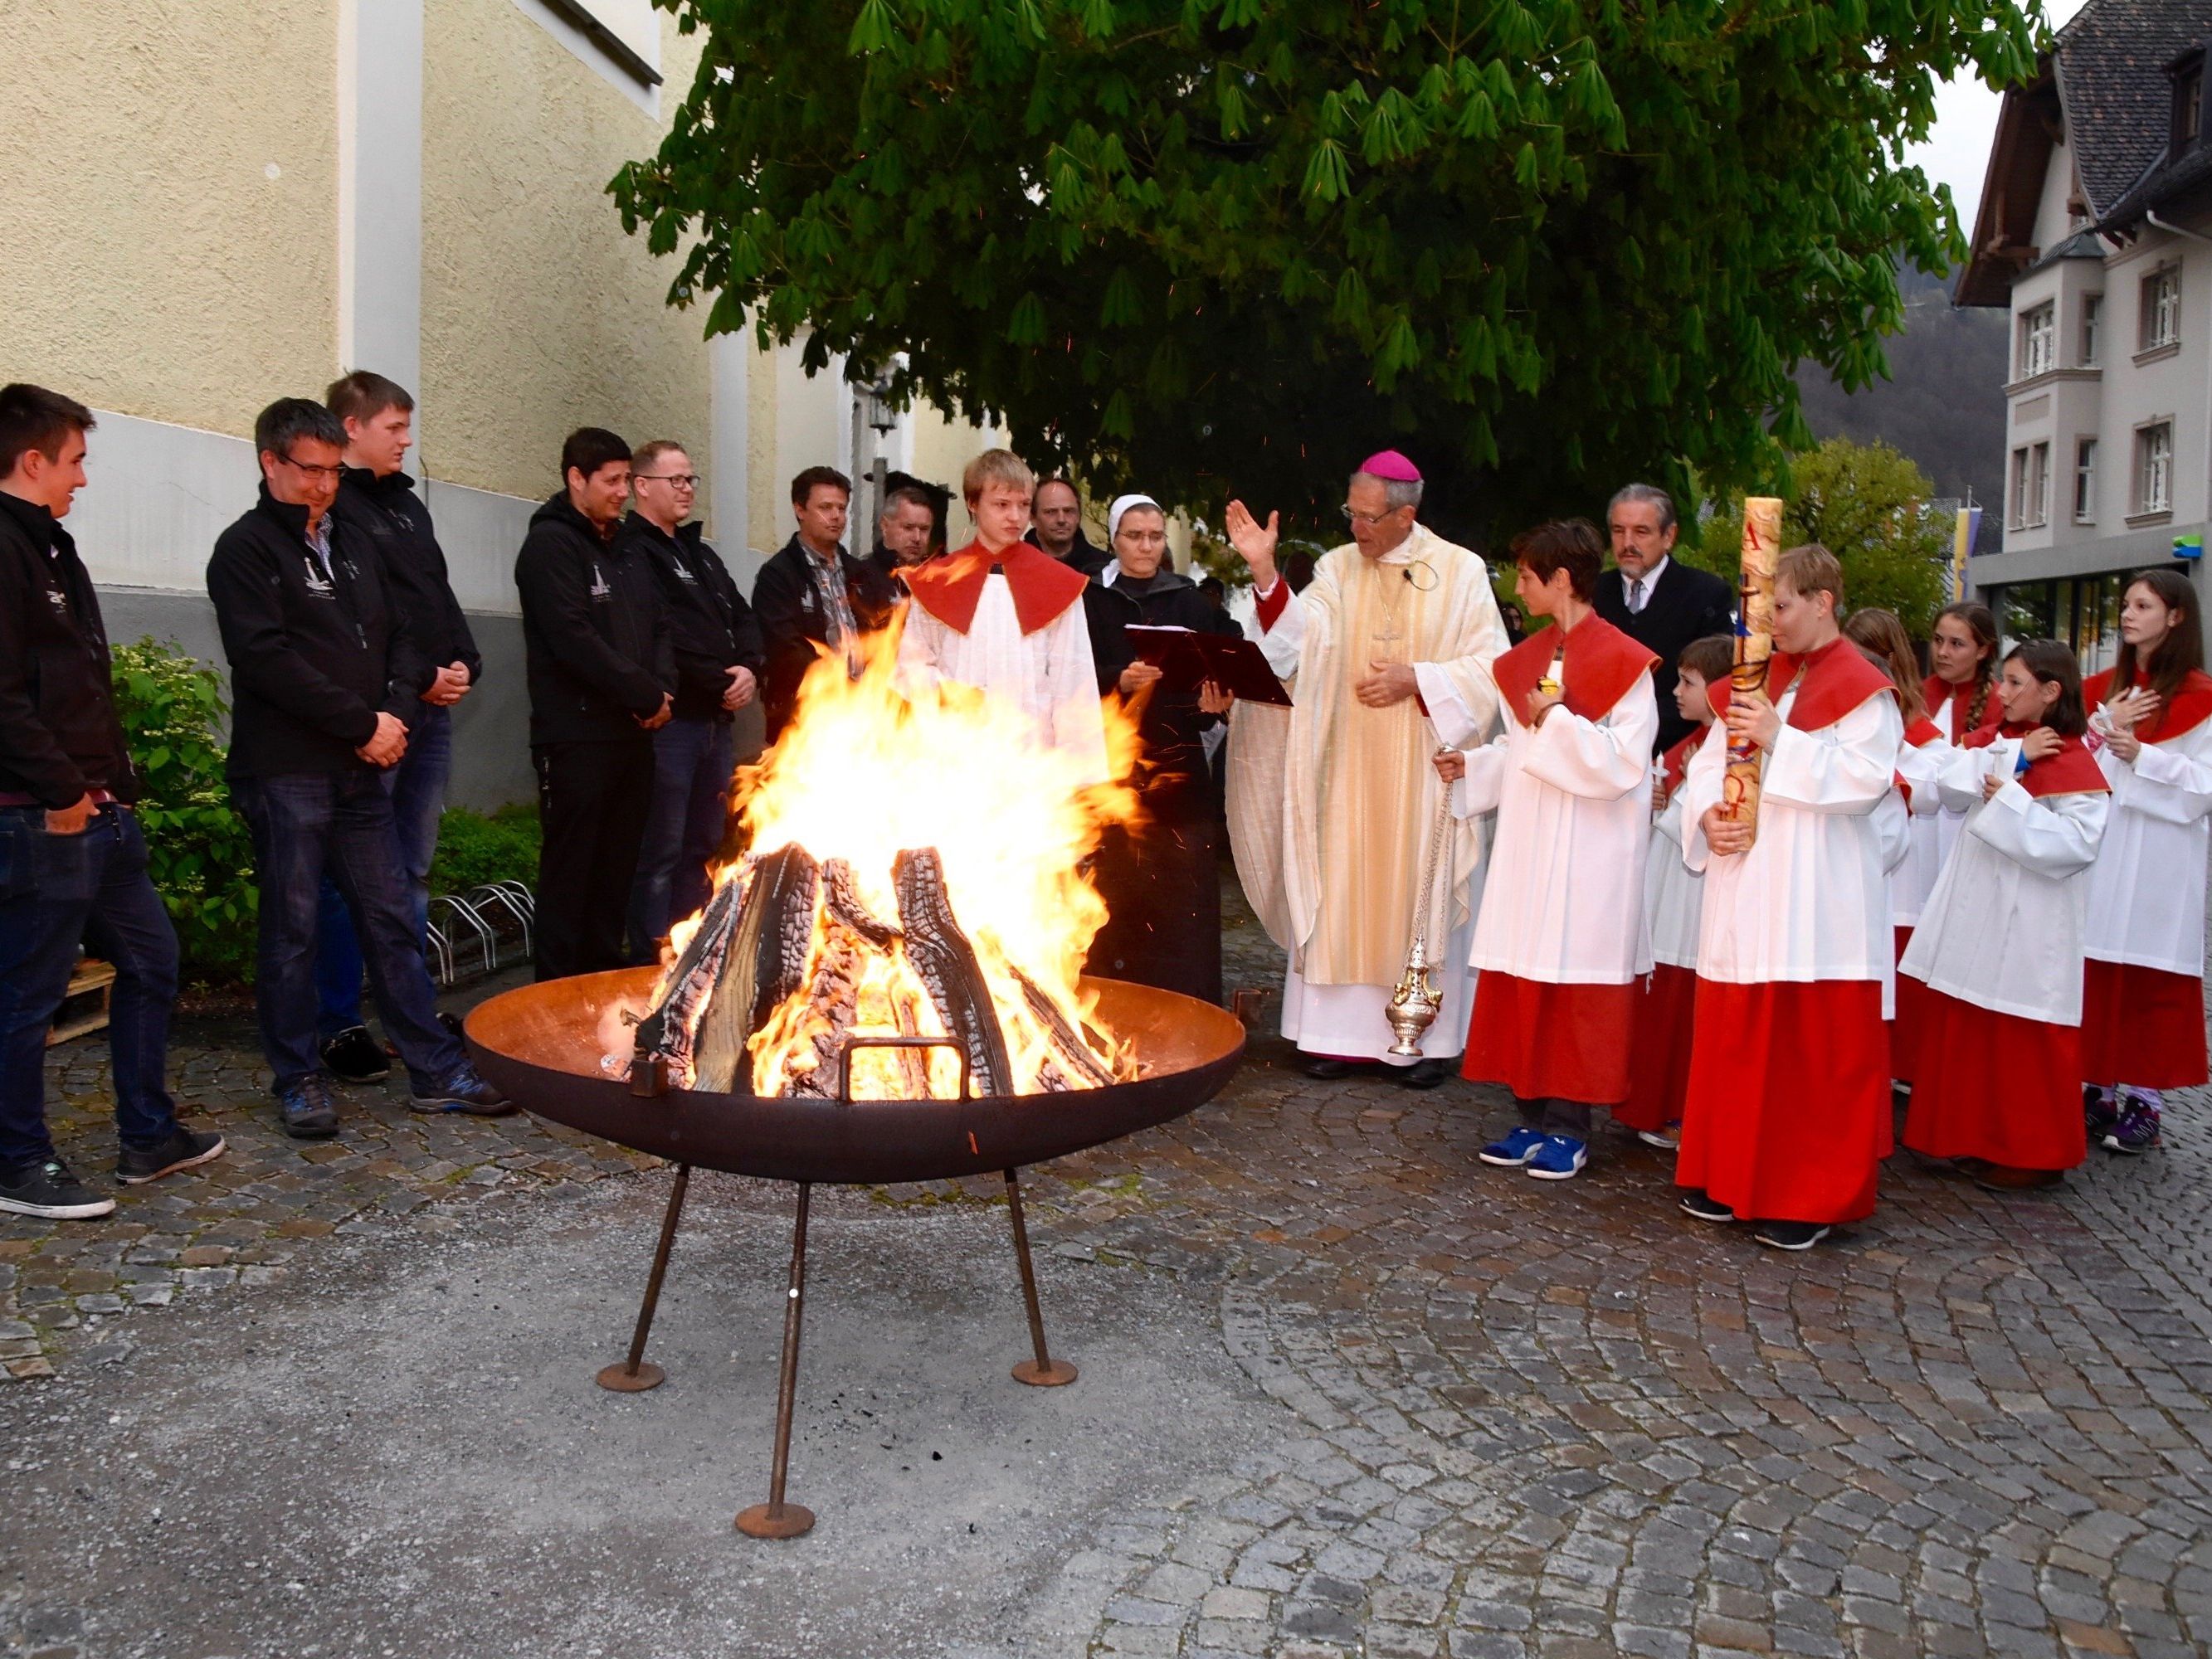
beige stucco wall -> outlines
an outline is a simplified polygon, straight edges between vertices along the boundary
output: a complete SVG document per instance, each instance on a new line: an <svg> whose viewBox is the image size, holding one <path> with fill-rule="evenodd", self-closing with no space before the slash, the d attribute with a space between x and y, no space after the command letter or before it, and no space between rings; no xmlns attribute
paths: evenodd
<svg viewBox="0 0 2212 1659"><path fill-rule="evenodd" d="M439 477L512 495L544 497L556 487L561 440L579 424L608 426L635 444L659 436L680 439L701 459L710 453L710 386L702 310L673 311L664 301L678 262L651 258L642 238L626 235L605 185L623 161L653 153L664 128L507 0L426 0L422 194L422 439L423 464ZM663 16L661 107L672 112L690 82L699 46Z"/></svg>
<svg viewBox="0 0 2212 1659"><path fill-rule="evenodd" d="M79 0L11 0L0 6L0 64L8 64L0 149L0 379L33 379L105 409L237 434L246 434L259 407L288 391L314 395L327 380L336 352L336 0L239 0L114 8Z"/></svg>

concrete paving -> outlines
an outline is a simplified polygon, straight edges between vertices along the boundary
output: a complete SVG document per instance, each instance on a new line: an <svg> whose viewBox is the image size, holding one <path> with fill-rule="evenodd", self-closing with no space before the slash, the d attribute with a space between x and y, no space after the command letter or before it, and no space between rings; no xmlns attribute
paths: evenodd
<svg viewBox="0 0 2212 1659"><path fill-rule="evenodd" d="M732 1513L763 1495L789 1224L789 1188L699 1179L651 1346L672 1380L654 1394L607 1395L590 1377L623 1351L670 1176L530 1121L420 1122L388 1091L356 1091L346 1137L322 1164L269 1133L245 1031L206 1028L181 1053L201 1102L238 1145L216 1176L164 1183L95 1226L0 1223L0 1351L22 1383L1 1391L0 1653L43 1656L1419 1656L2127 1654L2155 1659L2212 1650L2212 1217L2203 1201L2208 1109L2194 1093L2173 1103L2163 1154L2094 1160L2059 1194L2000 1199L1898 1158L1876 1216L1808 1257L1783 1257L1674 1212L1659 1155L1608 1133L1584 1177L1559 1188L1477 1165L1472 1153L1507 1115L1492 1091L1311 1082L1267 1038L1220 1100L1175 1126L1036 1172L1028 1183L1051 1336L1084 1375L1066 1390L1024 1389L1006 1375L1027 1343L1002 1203L989 1182L817 1194L792 1495L822 1517L807 1538L769 1545L732 1533ZM101 1056L81 1043L57 1054L66 1152L96 1168ZM1271 956L1245 921L1233 937L1231 983L1261 983Z"/></svg>

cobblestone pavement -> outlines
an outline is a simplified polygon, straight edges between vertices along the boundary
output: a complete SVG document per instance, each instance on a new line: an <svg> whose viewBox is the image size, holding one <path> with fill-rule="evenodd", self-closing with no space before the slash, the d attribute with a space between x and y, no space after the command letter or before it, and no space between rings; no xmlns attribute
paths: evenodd
<svg viewBox="0 0 2212 1659"><path fill-rule="evenodd" d="M2212 1648L2212 1315L2204 1300L2212 1240L2203 1196L2208 1105L2195 1095L2172 1102L2165 1153L2129 1162L2098 1156L2062 1194L2001 1198L1896 1158L1875 1217L1805 1257L1783 1256L1673 1209L1663 1160L1622 1136L1605 1136L1584 1177L1557 1186L1479 1166L1473 1153L1505 1116L1492 1091L1314 1083L1290 1068L1286 1045L1267 1037L1219 1102L1174 1126L1036 1172L1032 1206L1052 1273L1133 1269L1170 1277L1216 1308L1220 1343L1274 1405L1266 1447L1112 1515L969 1655L1508 1656L1963 1654L2198 1656ZM388 1103L353 1127L325 1166L250 1128L217 1181L135 1200L106 1231L8 1231L16 1366L84 1366L150 1318L133 1301L283 1292L219 1286L282 1272L285 1257L381 1208L422 1229L470 1228L472 1206L626 1171L629 1163L528 1122L415 1122ZM249 1061L213 1042L191 1051L187 1078L225 1129L257 1115ZM1272 955L1246 924L1235 939L1231 983L1266 983ZM80 1050L61 1064L64 1088L94 1093L98 1055Z"/></svg>

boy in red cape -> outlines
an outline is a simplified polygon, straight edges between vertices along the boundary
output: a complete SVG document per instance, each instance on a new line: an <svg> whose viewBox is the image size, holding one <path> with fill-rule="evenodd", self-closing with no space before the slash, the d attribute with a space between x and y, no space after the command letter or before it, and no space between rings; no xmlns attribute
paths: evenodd
<svg viewBox="0 0 2212 1659"><path fill-rule="evenodd" d="M1029 714L1042 740L1074 759L1090 781L1103 781L1109 775L1103 721L1082 598L1088 579L1020 538L1029 520L1035 481L1027 465L1007 450L991 450L977 457L964 471L963 489L977 538L966 548L938 556L905 574L912 597L900 642L898 665L902 683L914 691L951 679L1017 704Z"/></svg>
<svg viewBox="0 0 2212 1659"><path fill-rule="evenodd" d="M1596 615L1593 602L1605 545L1594 526L1581 520L1544 524L1514 540L1517 595L1530 616L1553 622L1491 664L1506 729L1483 748L1437 757L1462 817L1496 810L1498 830L1469 959L1479 972L1462 1076L1511 1088L1522 1123L1479 1154L1484 1162L1549 1180L1570 1179L1585 1165L1592 1106L1615 1106L1626 1097L1636 979L1649 958L1642 896L1650 829L1649 759L1659 725L1650 651Z"/></svg>
<svg viewBox="0 0 2212 1659"><path fill-rule="evenodd" d="M1815 544L1787 550L1777 562L1772 655L1764 692L1735 698L1692 761L1685 788L1686 860L1705 875L1690 1078L1676 1176L1686 1211L1705 1220L1756 1222L1758 1241L1780 1249L1809 1249L1836 1224L1870 1214L1892 1109L1882 991L1894 968L1883 851L1873 815L1891 790L1904 729L1891 679L1840 635L1842 572L1834 555ZM1730 734L1749 738L1763 751L1762 793L1754 826L1727 817L1721 805Z"/></svg>

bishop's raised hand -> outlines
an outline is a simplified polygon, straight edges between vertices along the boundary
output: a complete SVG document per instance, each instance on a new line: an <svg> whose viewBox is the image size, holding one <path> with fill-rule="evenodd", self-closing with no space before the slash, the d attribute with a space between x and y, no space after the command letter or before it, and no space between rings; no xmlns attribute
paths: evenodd
<svg viewBox="0 0 2212 1659"><path fill-rule="evenodd" d="M1224 529L1230 544L1252 570L1255 588L1262 591L1272 587L1276 578L1276 555L1279 537L1279 513L1271 512L1263 527L1239 500L1231 500L1224 513Z"/></svg>

